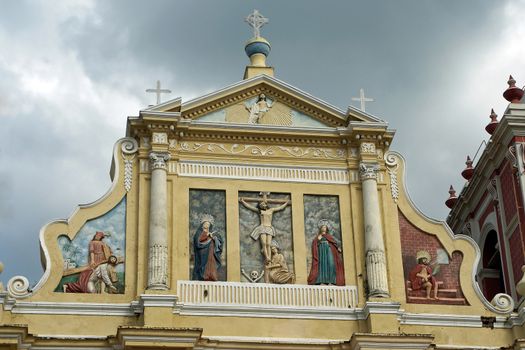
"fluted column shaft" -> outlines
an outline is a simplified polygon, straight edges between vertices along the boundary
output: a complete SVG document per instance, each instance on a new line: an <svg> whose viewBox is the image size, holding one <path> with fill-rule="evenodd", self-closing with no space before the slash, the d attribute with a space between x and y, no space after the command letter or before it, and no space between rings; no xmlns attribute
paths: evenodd
<svg viewBox="0 0 525 350"><path fill-rule="evenodd" d="M166 163L170 158L169 153L165 153L151 152L149 157L151 168L150 195L149 228L149 246L148 269L148 289L163 290L168 289L168 254L167 217L167 168Z"/></svg>
<svg viewBox="0 0 525 350"><path fill-rule="evenodd" d="M369 297L389 297L389 293L384 243L378 194L377 183L378 164L374 163L360 163L360 175L362 183L363 204L365 237L366 263L368 287L368 293Z"/></svg>

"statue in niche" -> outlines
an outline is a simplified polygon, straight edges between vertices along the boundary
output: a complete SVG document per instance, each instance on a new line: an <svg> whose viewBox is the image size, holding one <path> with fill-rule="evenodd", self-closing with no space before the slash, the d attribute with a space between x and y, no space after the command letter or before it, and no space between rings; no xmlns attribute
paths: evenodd
<svg viewBox="0 0 525 350"><path fill-rule="evenodd" d="M250 106L246 106L246 108L249 112L249 116L248 123L251 124L258 124L260 119L264 113L268 112L272 106L267 100L265 94L261 94L257 97L257 101L255 102Z"/></svg>
<svg viewBox="0 0 525 350"><path fill-rule="evenodd" d="M329 233L331 226L328 220L323 219L318 222L318 233L312 242L312 260L310 272L307 280L309 285L336 285L341 286L345 285L344 269L342 259L340 255L342 252L340 242L333 236Z"/></svg>
<svg viewBox="0 0 525 350"><path fill-rule="evenodd" d="M270 263L265 266L265 283L284 284L295 284L295 275L293 272L289 272L286 261L284 257L280 252L278 243L274 240L272 240L271 247L271 259Z"/></svg>
<svg viewBox="0 0 525 350"><path fill-rule="evenodd" d="M215 232L213 230L214 217L209 214L203 214L201 218L201 223L193 237L194 256L195 260L192 278L193 280L208 281L218 281L218 270L221 266L221 258L223 247L223 240L221 236Z"/></svg>
<svg viewBox="0 0 525 350"><path fill-rule="evenodd" d="M271 250L271 244L272 240L275 236L275 230L272 225L273 215L275 212L283 210L290 202L290 200L286 200L268 199L269 192L262 192L262 199L252 198L239 198L239 201L247 208L259 214L260 218L260 225L254 228L250 235L253 240L259 240L261 245L261 251L264 258L265 264L270 264L272 255ZM247 203L247 201L254 201L258 202L257 207ZM269 207L269 203L278 204L282 205L275 207Z"/></svg>
<svg viewBox="0 0 525 350"><path fill-rule="evenodd" d="M417 265L411 270L409 274L409 278L411 285L412 290L426 289L426 299L433 299L438 300L438 284L433 272L430 261L431 261L431 256L429 252L425 250L420 250L416 254ZM434 293L431 298L431 292L433 288Z"/></svg>

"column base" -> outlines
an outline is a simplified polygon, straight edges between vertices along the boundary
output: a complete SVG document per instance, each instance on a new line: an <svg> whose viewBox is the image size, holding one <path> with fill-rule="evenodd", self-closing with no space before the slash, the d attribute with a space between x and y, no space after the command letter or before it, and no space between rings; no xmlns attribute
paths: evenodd
<svg viewBox="0 0 525 350"><path fill-rule="evenodd" d="M369 291L368 297L371 298L390 298L390 297L389 293L384 291L379 290L375 290L370 292Z"/></svg>
<svg viewBox="0 0 525 350"><path fill-rule="evenodd" d="M169 287L167 285L163 284L150 284L152 285L148 285L147 290L169 290Z"/></svg>

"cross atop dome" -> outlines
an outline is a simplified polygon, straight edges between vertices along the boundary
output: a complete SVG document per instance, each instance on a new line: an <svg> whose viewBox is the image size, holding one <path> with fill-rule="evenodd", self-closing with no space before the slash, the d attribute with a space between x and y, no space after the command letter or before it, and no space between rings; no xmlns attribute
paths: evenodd
<svg viewBox="0 0 525 350"><path fill-rule="evenodd" d="M264 17L264 16L259 13L258 10L254 9L253 13L252 13L245 18L245 22L246 22L253 28L254 34L254 38L256 38L260 37L260 28L265 24L269 22L269 19Z"/></svg>
<svg viewBox="0 0 525 350"><path fill-rule="evenodd" d="M245 68L244 79L250 78L257 75L264 74L271 76L274 76L273 68L266 65L266 59L270 52L271 48L270 43L260 35L260 28L270 21L260 14L258 10L254 10L251 14L246 17L245 20L253 29L253 37L246 42L245 47L245 51L250 60L250 64Z"/></svg>

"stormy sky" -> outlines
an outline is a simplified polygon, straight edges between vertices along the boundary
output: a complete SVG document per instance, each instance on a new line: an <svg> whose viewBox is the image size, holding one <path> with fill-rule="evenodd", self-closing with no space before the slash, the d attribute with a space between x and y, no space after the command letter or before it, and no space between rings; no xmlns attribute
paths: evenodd
<svg viewBox="0 0 525 350"><path fill-rule="evenodd" d="M387 121L397 133L391 149L401 152L408 161L408 188L414 201L425 214L443 220L449 212L444 205L450 183L460 190L464 183L460 175L467 154L474 155L482 141L489 137L484 130L491 107L501 116L507 104L502 95L509 74L513 74L521 88L525 83L525 1L431 0L323 1L232 0L226 1L102 1L89 0L47 1L3 0L0 5L0 257L6 268L0 279L5 282L14 275L26 275L33 285L41 276L38 235L41 227L52 219L67 218L78 204L89 203L103 195L110 186L109 173L113 143L125 134L126 117L155 102L155 97L144 92L159 80L174 92L169 98L180 96L185 101L241 80L247 60L242 45L252 34L243 18L255 8L271 20L261 32L271 42L272 50L268 62L275 67L276 77L343 109L352 103L361 88L376 101L367 105L367 111Z"/></svg>

